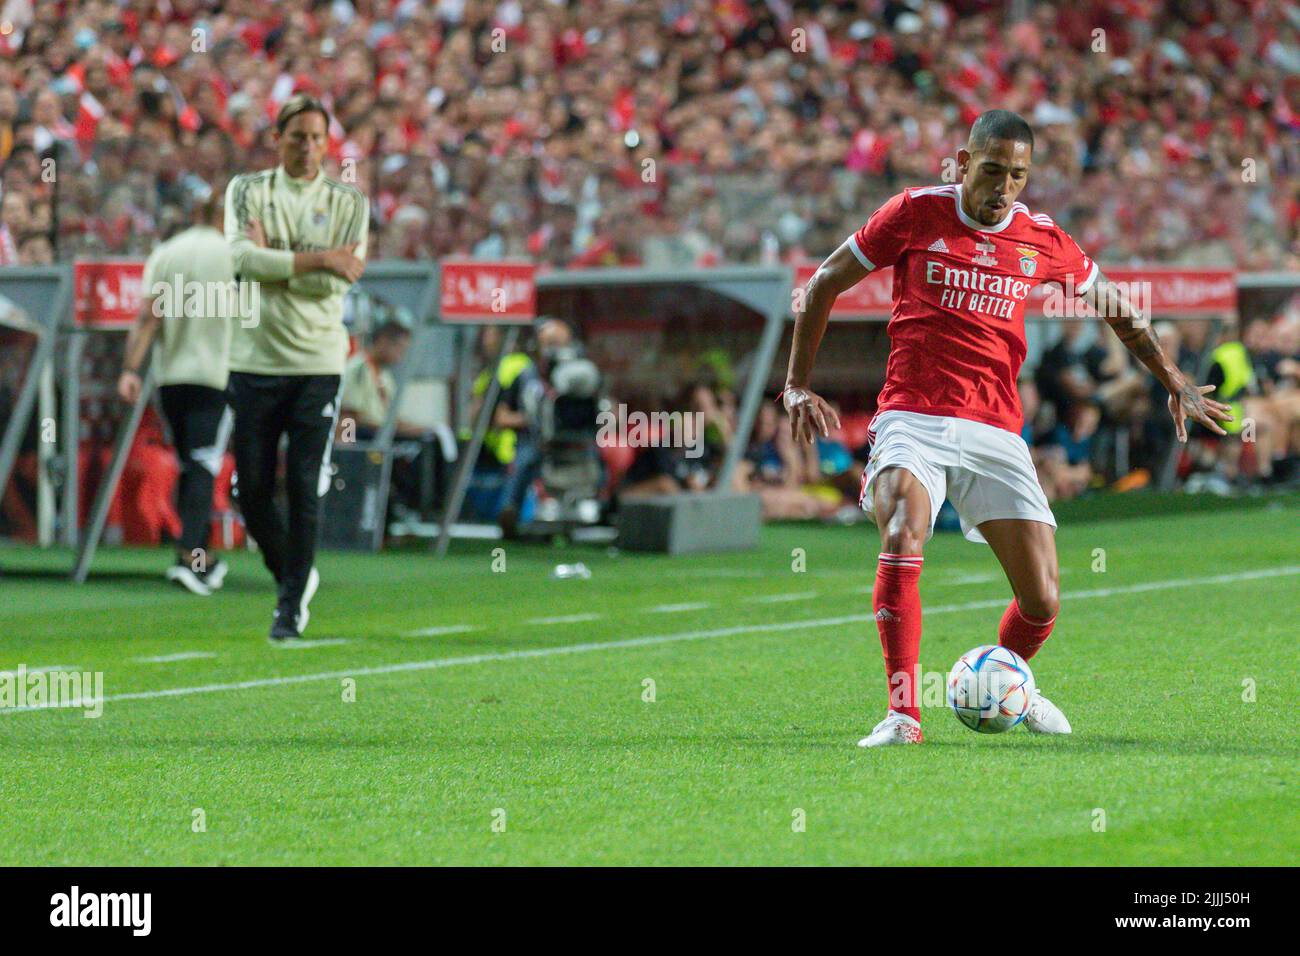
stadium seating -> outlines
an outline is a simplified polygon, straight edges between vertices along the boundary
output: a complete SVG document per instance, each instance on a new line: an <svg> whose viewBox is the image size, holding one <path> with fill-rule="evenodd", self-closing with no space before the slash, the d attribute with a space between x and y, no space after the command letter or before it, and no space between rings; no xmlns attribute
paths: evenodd
<svg viewBox="0 0 1300 956"><path fill-rule="evenodd" d="M0 263L48 261L88 252L140 255L178 220L195 193L245 167L272 163L270 121L278 104L298 89L321 94L335 111L330 154L372 197L377 222L371 256L395 258L457 254L529 256L554 265L821 257L899 186L936 181L973 116L990 104L1016 109L1041 130L1030 200L1050 210L1102 261L1159 261L1275 268L1296 266L1300 48L1278 2L1243 5L1232 23L1216 22L1216 5L1134 4L1108 0L1038 6L1023 20L1016 4L945 3L857 5L695 4L641 0L617 5L489 2L364 4L277 3L209 15L194 4L116 6L74 0L18 12L0 51L0 158L5 164ZM54 151L62 174L50 183L40 176L39 158Z"/></svg>

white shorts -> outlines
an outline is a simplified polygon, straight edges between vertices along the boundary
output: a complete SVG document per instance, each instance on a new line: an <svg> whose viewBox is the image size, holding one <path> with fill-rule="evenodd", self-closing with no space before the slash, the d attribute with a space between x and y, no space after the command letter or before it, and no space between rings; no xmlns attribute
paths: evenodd
<svg viewBox="0 0 1300 956"><path fill-rule="evenodd" d="M1042 522L1056 528L1056 523L1038 479L1027 444L1020 436L994 426L959 418L893 410L877 414L869 430L870 452L861 487L860 506L870 515L873 510L872 496L874 479L884 468L901 467L912 473L926 488L931 502L928 537L932 536L937 515L946 497L951 500L959 516L962 530L968 541L984 542L977 525L992 519L1022 519Z"/></svg>

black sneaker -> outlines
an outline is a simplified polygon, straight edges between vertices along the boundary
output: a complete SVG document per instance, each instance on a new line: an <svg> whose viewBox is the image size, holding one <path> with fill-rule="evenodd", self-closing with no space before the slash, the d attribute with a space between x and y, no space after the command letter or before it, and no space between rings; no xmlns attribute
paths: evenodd
<svg viewBox="0 0 1300 956"><path fill-rule="evenodd" d="M273 644L301 638L298 623L298 615L291 605L281 603L275 610L269 637Z"/></svg>

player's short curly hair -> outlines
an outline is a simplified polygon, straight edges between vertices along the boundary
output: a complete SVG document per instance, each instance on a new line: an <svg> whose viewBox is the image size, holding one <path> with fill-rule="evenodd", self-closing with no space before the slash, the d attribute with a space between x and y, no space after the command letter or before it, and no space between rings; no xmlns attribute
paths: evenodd
<svg viewBox="0 0 1300 956"><path fill-rule="evenodd" d="M319 113L324 119L328 127L330 119L329 113L321 101L312 96L304 94L298 94L291 97L281 106L276 118L276 127L277 133L283 134L289 122L296 116L312 112Z"/></svg>

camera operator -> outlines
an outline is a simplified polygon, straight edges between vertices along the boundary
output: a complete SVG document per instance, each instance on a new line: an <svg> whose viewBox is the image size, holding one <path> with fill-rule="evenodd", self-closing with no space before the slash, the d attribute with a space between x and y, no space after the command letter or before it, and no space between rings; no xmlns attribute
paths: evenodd
<svg viewBox="0 0 1300 956"><path fill-rule="evenodd" d="M553 480L557 487L549 490L570 499L594 498L598 490L599 466L595 450L597 392L600 386L600 374L585 356L574 326L562 319L543 319L536 332L537 362L516 380L516 403L528 425L518 430L514 461L507 473L498 520L504 535L511 538L517 533L519 515L528 491L540 474L548 484Z"/></svg>

